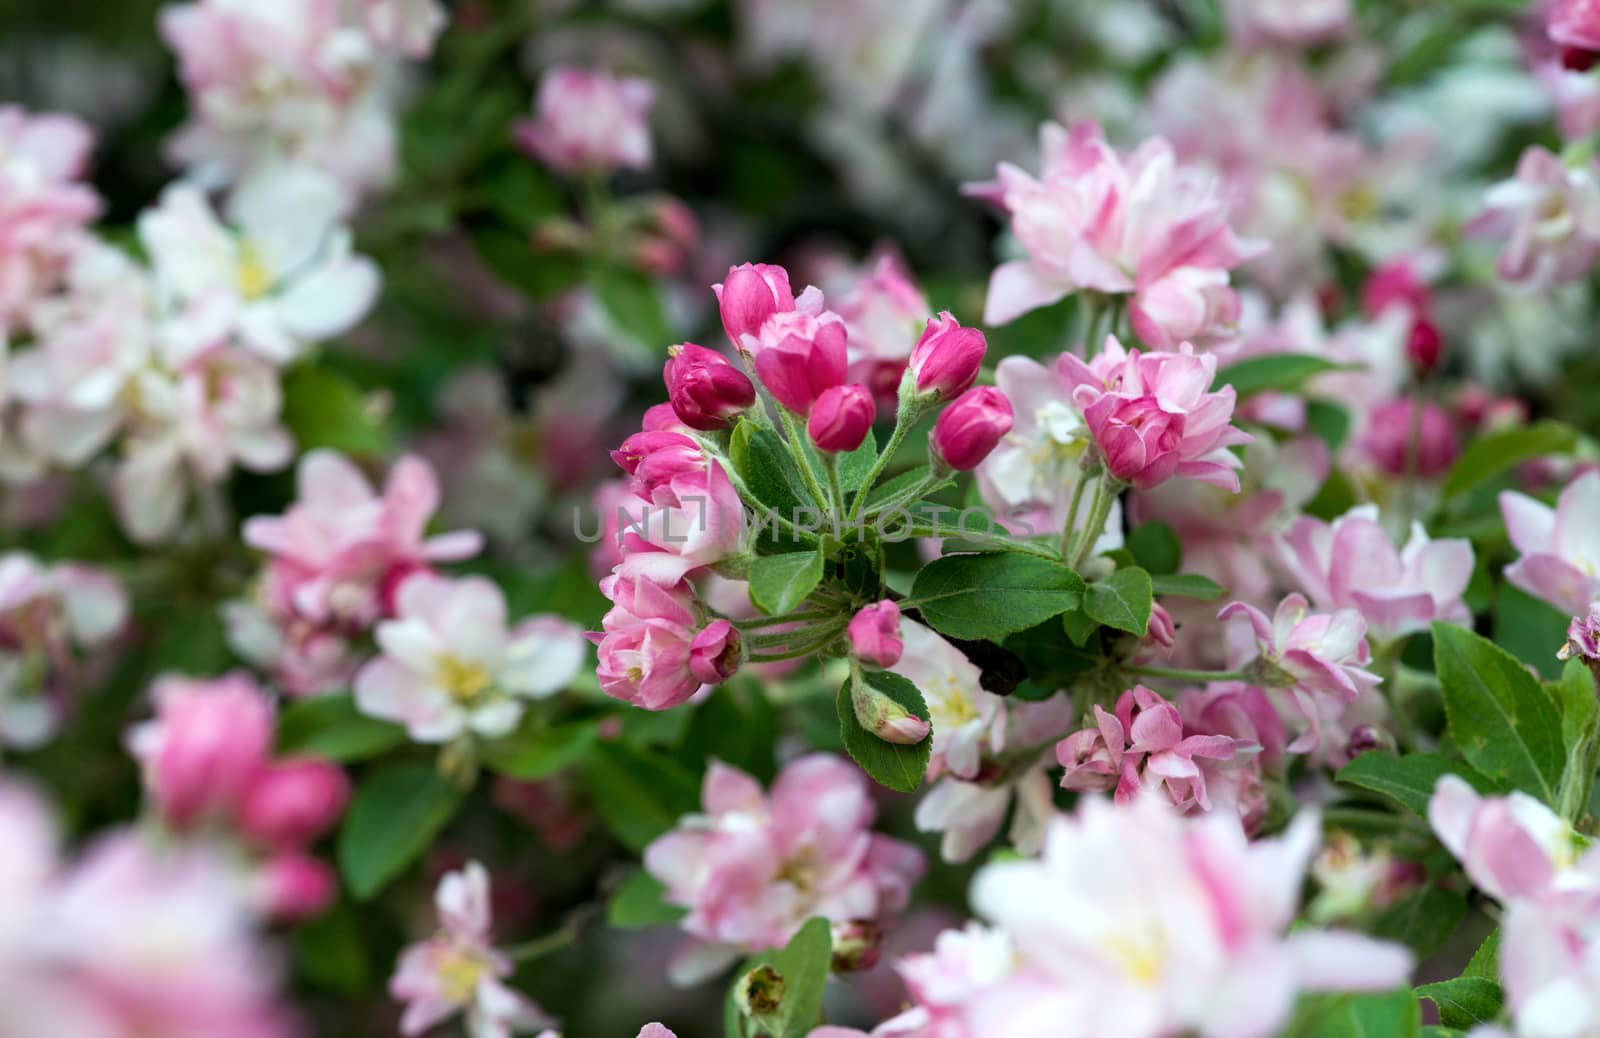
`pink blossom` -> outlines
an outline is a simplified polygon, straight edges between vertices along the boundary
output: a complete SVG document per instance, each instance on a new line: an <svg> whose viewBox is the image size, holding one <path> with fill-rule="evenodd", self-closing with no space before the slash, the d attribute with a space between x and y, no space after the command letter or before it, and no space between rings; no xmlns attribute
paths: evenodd
<svg viewBox="0 0 1600 1038"><path fill-rule="evenodd" d="M681 820L678 828L654 841L645 851L645 868L666 887L668 901L691 909L681 925L696 940L708 945L681 959L672 971L681 978L691 962L709 972L732 960L739 951L783 946L809 917L820 915L836 921L880 918L905 908L911 887L923 872L923 860L916 848L871 832L874 809L864 777L851 763L832 755L818 754L795 759L779 773L769 794L744 772L713 760L706 775L702 795L704 813Z"/></svg>
<svg viewBox="0 0 1600 1038"><path fill-rule="evenodd" d="M287 850L276 853L261 865L254 877L255 898L260 912L271 920L291 923L313 918L323 913L336 901L339 893L339 879L328 863L301 850Z"/></svg>
<svg viewBox="0 0 1600 1038"><path fill-rule="evenodd" d="M140 543L164 542L179 533L191 485L213 486L223 481L236 466L255 472L273 472L285 466L293 456L293 440L279 422L282 397L277 371L254 355L235 348L215 347L192 356L171 375L151 369L142 373L132 386L138 404L112 484L112 499L120 522L133 540Z"/></svg>
<svg viewBox="0 0 1600 1038"><path fill-rule="evenodd" d="M304 848L329 831L342 815L349 798L349 782L343 770L331 762L316 758L303 758L273 763L260 770L251 781L240 806L239 830L254 842L267 847Z"/></svg>
<svg viewBox="0 0 1600 1038"><path fill-rule="evenodd" d="M1000 324L1080 290L1133 295L1128 312L1139 335L1152 347L1169 348L1179 341L1217 332L1238 312L1225 273L1253 253L1253 247L1239 241L1228 227L1224 203L1211 177L1197 168L1179 165L1168 142L1154 137L1126 156L1119 156L1105 141L1098 125L1083 122L1069 130L1047 123L1040 132L1044 169L1039 180L1011 165L1002 163L991 191L1011 216L1011 228L1028 257L1002 264L991 277L984 321Z"/></svg>
<svg viewBox="0 0 1600 1038"><path fill-rule="evenodd" d="M796 414L807 414L817 397L827 389L844 384L847 371L847 332L843 321L834 313L826 310L816 314L798 309L774 313L761 326L754 349L756 374L778 402Z"/></svg>
<svg viewBox="0 0 1600 1038"><path fill-rule="evenodd" d="M942 400L956 399L974 384L987 348L987 342L980 329L963 327L946 311L929 320L911 355L909 365L914 374L916 391L920 394L933 394Z"/></svg>
<svg viewBox="0 0 1600 1038"><path fill-rule="evenodd" d="M731 343L742 351L746 351L745 338L757 334L773 314L795 310L796 301L791 289L788 273L783 266L747 263L730 269L724 281L711 287L718 300L722 324Z"/></svg>
<svg viewBox="0 0 1600 1038"><path fill-rule="evenodd" d="M664 371L664 378L673 409L679 420L695 429L708 430L728 427L732 419L755 404L756 392L748 377L719 353L691 343L684 343L670 348Z"/></svg>
<svg viewBox="0 0 1600 1038"><path fill-rule="evenodd" d="M907 956L896 965L913 1005L873 1033L888 1038L980 1038L980 1034L969 1025L967 1008L988 991L1003 983L1016 967L1016 953L1007 934L974 922L959 930L948 930L938 935L931 952Z"/></svg>
<svg viewBox="0 0 1600 1038"><path fill-rule="evenodd" d="M1444 477L1460 453L1459 439L1449 415L1439 404L1430 401L1422 403L1420 416L1414 418L1416 403L1407 397L1379 405L1369 415L1357 446L1364 456L1383 473L1392 476L1433 480ZM1413 425L1416 430L1414 447L1412 433Z"/></svg>
<svg viewBox="0 0 1600 1038"><path fill-rule="evenodd" d="M664 583L673 583L691 572L737 554L744 545L746 526L743 502L720 463L704 455L691 467L679 468L650 487L648 501L639 508L639 524L623 530L624 552L637 569Z"/></svg>
<svg viewBox="0 0 1600 1038"><path fill-rule="evenodd" d="M1506 568L1505 575L1512 584L1570 614L1587 614L1593 601L1600 598L1600 524L1594 520L1600 513L1600 473L1589 472L1572 481L1560 492L1555 509L1521 493L1506 491L1498 498L1508 537L1521 554L1517 561Z"/></svg>
<svg viewBox="0 0 1600 1038"><path fill-rule="evenodd" d="M571 175L605 173L618 169L647 169L653 158L648 116L655 103L655 86L646 79L613 76L609 72L562 66L549 70L539 86L533 119L522 120L514 127L514 137L522 149L552 168Z"/></svg>
<svg viewBox="0 0 1600 1038"><path fill-rule="evenodd" d="M47 567L25 552L0 553L0 745L31 748L51 738L82 679L78 654L105 646L124 628L129 610L125 590L111 574L92 566L69 562Z"/></svg>
<svg viewBox="0 0 1600 1038"><path fill-rule="evenodd" d="M929 710L933 731L932 755L928 767L931 776L948 770L958 777L971 779L977 775L984 749L997 752L1003 743L1005 710L1001 698L981 687L979 670L961 651L924 625L904 617L900 618L899 635L903 651L899 660L888 669L917 685Z"/></svg>
<svg viewBox="0 0 1600 1038"><path fill-rule="evenodd" d="M1183 813L1213 809L1207 790L1207 775L1249 748L1224 735L1188 734L1177 707L1141 684L1120 695L1113 715L1095 704L1096 727L1075 732L1056 745L1057 760L1065 769L1060 785L1075 792L1113 790L1118 803L1134 799L1147 785L1158 789Z"/></svg>
<svg viewBox="0 0 1600 1038"><path fill-rule="evenodd" d="M1600 6L1592 0L1557 0L1548 8L1547 25L1550 38L1560 46L1589 51L1600 51Z"/></svg>
<svg viewBox="0 0 1600 1038"><path fill-rule="evenodd" d="M1531 146L1520 158L1515 177L1492 186L1485 197L1486 211L1465 227L1468 234L1506 239L1498 264L1499 275L1508 281L1537 287L1577 280L1588 272L1600 251L1600 188L1591 165L1569 166L1560 157L1539 146Z"/></svg>
<svg viewBox="0 0 1600 1038"><path fill-rule="evenodd" d="M1576 861L1583 841L1566 822L1537 800L1517 791L1502 797L1481 797L1466 781L1454 775L1441 776L1429 801L1428 818L1435 833L1462 865L1476 886L1499 901L1536 897L1547 891L1561 873Z"/></svg>
<svg viewBox="0 0 1600 1038"><path fill-rule="evenodd" d="M150 693L157 710L155 719L134 727L127 736L130 750L140 762L148 791L165 821L178 828L235 817L268 760L274 731L273 712L265 691L240 671L215 679L192 679L170 676L157 680Z"/></svg>
<svg viewBox="0 0 1600 1038"><path fill-rule="evenodd" d="M860 385L845 385L828 388L817 397L807 421L807 431L813 444L821 451L835 453L854 451L863 443L871 429L876 409L872 394L867 387Z"/></svg>
<svg viewBox="0 0 1600 1038"><path fill-rule="evenodd" d="M1569 624L1567 641L1557 653L1559 659L1579 658L1592 669L1600 662L1600 601L1591 605L1590 611L1585 615L1575 616Z"/></svg>
<svg viewBox="0 0 1600 1038"><path fill-rule="evenodd" d="M100 201L92 189L82 182L92 142L92 130L75 117L55 114L32 114L15 105L0 106L0 333L11 329L28 305L52 289L88 223L100 212Z"/></svg>
<svg viewBox="0 0 1600 1038"><path fill-rule="evenodd" d="M1595 994L1600 975L1596 966L1600 946L1600 859L1587 853L1577 867L1585 877L1575 888L1555 892L1539 899L1513 901L1504 914L1497 958L1500 978L1518 1038L1546 1038L1552 1036L1587 1038L1600 1023L1600 1003Z"/></svg>
<svg viewBox="0 0 1600 1038"><path fill-rule="evenodd" d="M1226 448L1251 442L1251 436L1229 424L1237 397L1231 385L1211 392L1217 365L1214 355L1197 356L1186 342L1177 353L1146 353L1125 350L1115 337L1108 337L1105 348L1087 364L1070 354L1063 354L1060 363L1073 387L1073 400L1114 478L1145 489L1156 486L1175 476L1203 481L1237 491L1239 460Z"/></svg>
<svg viewBox="0 0 1600 1038"><path fill-rule="evenodd" d="M831 278L826 284L833 308L846 323L848 352L848 381L868 385L880 406L891 408L897 403L897 392L904 370L931 312L929 305L903 261L892 251L878 250L859 275L841 287L836 297Z"/></svg>
<svg viewBox="0 0 1600 1038"><path fill-rule="evenodd" d="M586 655L582 637L575 626L554 616L535 616L508 628L504 596L495 584L477 576L453 580L423 572L410 576L399 586L394 619L379 623L374 633L383 654L363 667L356 677L354 688L357 705L368 714L404 724L412 738L420 742L447 742L467 732L492 739L509 734L521 717L525 700L550 697L565 687L579 671Z"/></svg>
<svg viewBox="0 0 1600 1038"><path fill-rule="evenodd" d="M412 58L425 58L432 52L436 39L449 21L449 15L437 0L363 0L368 31L377 43L387 46L394 46Z"/></svg>
<svg viewBox="0 0 1600 1038"><path fill-rule="evenodd" d="M681 583L662 584L629 559L600 582L601 590L614 604L602 620L602 632L588 635L598 646L598 677L602 690L608 695L646 709L659 710L679 705L696 693L708 678L725 675L726 667L707 666L719 660L726 664L727 647L738 643L729 640L730 631L713 625L700 631L701 617L691 587Z"/></svg>
<svg viewBox="0 0 1600 1038"><path fill-rule="evenodd" d="M1363 504L1330 523L1301 515L1276 543L1277 558L1296 586L1322 610L1353 608L1366 620L1370 636L1384 643L1427 628L1436 619L1460 624L1471 615L1461 599L1472 576L1474 557L1470 542L1456 539L1430 540L1420 523L1414 522L1405 547L1398 550L1381 524L1376 506Z"/></svg>
<svg viewBox="0 0 1600 1038"><path fill-rule="evenodd" d="M378 68L380 53L364 28L345 22L340 4L331 0L285 0L264 6L248 0L201 0L164 7L160 16L160 34L177 57L178 75L189 97L190 118L167 143L174 158L235 177L285 157L313 165L335 175L351 197L387 183L395 169L395 133Z"/></svg>
<svg viewBox="0 0 1600 1038"><path fill-rule="evenodd" d="M1236 820L1220 814L1184 819L1158 798L1146 796L1122 806L1087 797L1073 814L1053 821L1041 860L987 864L975 879L971 898L978 913L1013 941L1016 966L1007 977L974 993L962 1008L973 1034L1020 1038L1107 1035L1148 1038L1191 1032L1210 1038L1262 1038L1279 1032L1300 991L1382 990L1406 981L1413 959L1402 947L1351 933L1288 929L1296 914L1307 864L1315 851L1319 826L1314 815L1302 814L1281 838L1248 842Z"/></svg>
<svg viewBox="0 0 1600 1038"><path fill-rule="evenodd" d="M464 1011L469 1032L477 1038L501 1038L550 1026L552 1022L539 1007L504 983L515 970L512 961L492 945L488 873L480 863L470 862L461 870L445 874L434 893L440 929L431 939L404 948L389 984L389 995L406 1006L399 1030L408 1038L423 1034L455 1014Z"/></svg>
<svg viewBox="0 0 1600 1038"><path fill-rule="evenodd" d="M884 668L893 666L902 658L904 647L900 632L900 609L894 601L886 599L860 609L852 618L847 631L853 656L869 665Z"/></svg>
<svg viewBox="0 0 1600 1038"><path fill-rule="evenodd" d="M1247 620L1255 641L1254 649L1238 654L1235 662L1255 668L1262 684L1285 689L1307 721L1307 731L1288 748L1292 752L1304 752L1320 746L1323 715L1319 703L1348 705L1356 702L1365 690L1375 687L1382 679L1365 669L1370 661L1365 622L1355 609L1339 609L1330 613L1310 613L1308 601L1297 593L1284 597L1271 619L1254 607L1238 601L1229 604L1217 615L1222 621Z"/></svg>
<svg viewBox="0 0 1600 1038"><path fill-rule="evenodd" d="M948 470L969 471L983 462L1012 428L1014 423L1013 409L1005 394L991 386L976 386L967 390L938 414L930 441L930 451L938 463Z"/></svg>
<svg viewBox="0 0 1600 1038"><path fill-rule="evenodd" d="M245 543L272 556L271 567L282 575L286 605L298 615L318 624L334 621L367 626L389 610L390 598L404 577L435 562L462 559L478 551L482 538L467 530L425 538L426 526L440 504L437 478L427 463L410 455L395 461L380 495L351 461L335 451L320 449L304 454L297 469L297 500L280 516L253 516L242 525Z"/></svg>

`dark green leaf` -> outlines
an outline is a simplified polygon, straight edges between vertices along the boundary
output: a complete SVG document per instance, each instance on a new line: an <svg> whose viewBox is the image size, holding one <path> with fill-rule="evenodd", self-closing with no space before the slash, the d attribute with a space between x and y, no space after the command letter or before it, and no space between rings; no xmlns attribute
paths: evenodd
<svg viewBox="0 0 1600 1038"><path fill-rule="evenodd" d="M824 558L819 549L775 555L758 556L752 560L748 574L750 598L755 605L770 617L790 614L815 588L822 578Z"/></svg>
<svg viewBox="0 0 1600 1038"><path fill-rule="evenodd" d="M301 451L317 448L328 448L356 455L378 455L388 451L389 439L379 418L356 385L333 371L308 364L299 364L284 375L282 419Z"/></svg>
<svg viewBox="0 0 1600 1038"><path fill-rule="evenodd" d="M847 752L876 782L900 792L912 792L918 787L926 770L931 750L932 734L912 746L886 742L861 726L852 704L852 680L846 680L836 700L841 734ZM929 721L929 712L921 694L914 684L905 678L887 671L867 671L861 673L861 680L871 688L887 696L918 718Z"/></svg>
<svg viewBox="0 0 1600 1038"><path fill-rule="evenodd" d="M349 694L336 694L296 700L283 707L278 720L278 746L280 754L317 756L338 762L353 762L377 756L406 742L406 733L403 727L361 714Z"/></svg>
<svg viewBox="0 0 1600 1038"><path fill-rule="evenodd" d="M487 745L484 751L484 762L489 769L512 778L531 781L549 777L574 763L596 742L599 721L578 721L517 732L510 736Z"/></svg>
<svg viewBox="0 0 1600 1038"><path fill-rule="evenodd" d="M1153 603L1152 581L1149 574L1139 567L1118 569L1105 578L1090 585L1083 599L1083 611L1091 618L1111 628L1142 636L1146 633Z"/></svg>
<svg viewBox="0 0 1600 1038"><path fill-rule="evenodd" d="M1407 989L1386 994L1352 995L1325 995L1303 998L1293 1021L1284 1034L1288 1038L1417 1038L1420 1034L1420 1008L1414 995Z"/></svg>
<svg viewBox="0 0 1600 1038"><path fill-rule="evenodd" d="M1222 596L1226 589L1207 577L1196 574L1166 574L1152 576L1152 589L1155 596L1169 595L1208 601L1214 600Z"/></svg>
<svg viewBox="0 0 1600 1038"><path fill-rule="evenodd" d="M474 229L470 235L473 246L479 257L494 274L508 285L537 300L548 298L571 288L583 280L583 267L576 257L564 253L544 252L536 254L532 249L528 237L497 225Z"/></svg>
<svg viewBox="0 0 1600 1038"><path fill-rule="evenodd" d="M597 812L608 827L629 850L639 853L653 840L673 827L680 817L699 808L699 791L696 779L665 753L629 747L620 743L599 742L581 759L581 774Z"/></svg>
<svg viewBox="0 0 1600 1038"><path fill-rule="evenodd" d="M1017 553L990 554L949 556L932 561L915 576L911 595L926 621L943 633L961 639L997 639L1036 625L1080 604L1085 584L1077 574L1060 563L1032 555Z"/></svg>
<svg viewBox="0 0 1600 1038"><path fill-rule="evenodd" d="M1421 959L1434 954L1447 942L1466 914L1467 903L1464 895L1457 891L1435 885L1429 885L1408 895L1382 911L1372 922L1373 935L1407 944Z"/></svg>
<svg viewBox="0 0 1600 1038"><path fill-rule="evenodd" d="M778 717L762 686L754 683L721 686L695 707L682 742L677 749L676 758L692 768L701 769L713 758L737 767L765 782L772 778L774 771L774 749L778 734Z"/></svg>
<svg viewBox="0 0 1600 1038"><path fill-rule="evenodd" d="M816 504L805 490L794 461L774 432L742 419L735 428L730 440L729 457L734 469L760 504L775 510L786 519L791 518L795 510L803 507L815 509Z"/></svg>
<svg viewBox="0 0 1600 1038"><path fill-rule="evenodd" d="M1082 607L1065 612L1062 617L1063 629L1075 646L1082 648L1087 644L1088 640L1100 627L1099 622L1089 617Z"/></svg>
<svg viewBox="0 0 1600 1038"><path fill-rule="evenodd" d="M460 801L460 791L430 766L401 766L377 773L359 786L338 836L337 855L340 870L352 895L359 900L368 900L415 861L454 814Z"/></svg>
<svg viewBox="0 0 1600 1038"><path fill-rule="evenodd" d="M359 994L371 983L372 964L360 931L360 917L347 902L341 901L329 911L298 926L293 935L294 964L298 971L319 987L346 995Z"/></svg>
<svg viewBox="0 0 1600 1038"><path fill-rule="evenodd" d="M869 513L882 506L882 504L893 500L925 482L931 471L928 465L919 465L890 479L877 484L868 494L866 510ZM938 488L934 486L929 492ZM947 481L942 485L950 485Z"/></svg>
<svg viewBox="0 0 1600 1038"><path fill-rule="evenodd" d="M1427 818L1427 806L1439 779L1447 774L1455 774L1465 779L1481 792L1494 792L1494 785L1461 763L1451 761L1437 754L1417 753L1398 756L1376 751L1359 754L1337 773L1337 780L1384 796L1422 817Z"/></svg>
<svg viewBox="0 0 1600 1038"><path fill-rule="evenodd" d="M1142 524L1128 533L1125 540L1126 547L1140 567L1152 575L1176 574L1181 564L1182 552L1181 544L1169 524L1159 521L1151 521Z"/></svg>
<svg viewBox="0 0 1600 1038"><path fill-rule="evenodd" d="M1554 454L1570 453L1577 444L1577 432L1571 427L1557 421L1545 420L1530 425L1509 427L1476 439L1462 454L1446 477L1442 490L1446 498L1456 497L1490 479L1527 461Z"/></svg>
<svg viewBox="0 0 1600 1038"><path fill-rule="evenodd" d="M685 915L687 910L681 906L670 904L664 900L665 888L645 870L641 868L632 872L618 887L607 904L607 925L620 929L638 929L675 923Z"/></svg>
<svg viewBox="0 0 1600 1038"><path fill-rule="evenodd" d="M1560 673L1560 662L1555 655L1565 638L1571 616L1509 584L1503 584L1495 596L1493 612L1494 643L1535 669L1545 678L1553 678Z"/></svg>
<svg viewBox="0 0 1600 1038"><path fill-rule="evenodd" d="M1418 996L1433 1001L1437 1007L1441 1022L1448 1027L1468 1028L1480 1023L1493 1023L1498 1017L1503 1005L1503 996L1499 983L1489 979L1463 976L1452 980L1420 986L1415 990Z"/></svg>
<svg viewBox="0 0 1600 1038"><path fill-rule="evenodd" d="M1560 717L1548 694L1517 660L1492 643L1460 627L1436 621L1433 627L1436 672L1439 676L1450 732L1462 753L1476 769L1492 779L1502 779L1552 805L1564 762Z"/></svg>
<svg viewBox="0 0 1600 1038"><path fill-rule="evenodd" d="M664 355L673 338L672 331L667 321L655 283L648 275L638 271L607 266L592 270L588 282L601 306L617 326L640 343Z"/></svg>
<svg viewBox="0 0 1600 1038"><path fill-rule="evenodd" d="M1500 929L1495 929L1485 939L1473 955L1463 972L1462 976L1494 980L1498 978L1498 954L1500 938Z"/></svg>
<svg viewBox="0 0 1600 1038"><path fill-rule="evenodd" d="M753 957L741 966L735 978L735 986L748 971L764 965L772 967L784 980L783 998L776 1012L761 1016L756 1022L759 1033L776 1038L806 1038L821 1022L823 996L832 961L831 927L827 919L815 916L805 924L781 951L763 953Z"/></svg>
<svg viewBox="0 0 1600 1038"><path fill-rule="evenodd" d="M1326 443L1330 452L1338 451L1348 437L1352 422L1350 414L1345 408L1323 400L1314 399L1306 401L1306 416L1307 424L1311 431Z"/></svg>
<svg viewBox="0 0 1600 1038"><path fill-rule="evenodd" d="M1233 385L1240 400L1267 390L1287 392L1297 390L1309 378L1328 371L1340 370L1343 366L1311 354L1287 353L1253 358L1238 362L1219 371L1215 379L1215 386Z"/></svg>

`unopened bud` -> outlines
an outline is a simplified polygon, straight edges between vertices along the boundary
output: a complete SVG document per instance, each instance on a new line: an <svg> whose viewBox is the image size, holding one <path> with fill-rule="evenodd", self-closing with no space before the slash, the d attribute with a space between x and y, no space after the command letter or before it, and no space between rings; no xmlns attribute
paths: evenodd
<svg viewBox="0 0 1600 1038"><path fill-rule="evenodd" d="M929 722L912 714L905 707L863 680L852 682L851 702L855 716L860 726L884 741L901 745L914 745L926 738L931 730Z"/></svg>
<svg viewBox="0 0 1600 1038"><path fill-rule="evenodd" d="M883 933L880 925L871 919L857 919L833 923L832 971L838 974L869 970L877 964L881 956Z"/></svg>
<svg viewBox="0 0 1600 1038"><path fill-rule="evenodd" d="M1395 740L1387 731L1369 724L1361 724L1352 730L1346 745L1346 753L1351 759L1366 752L1377 751L1394 752L1396 748Z"/></svg>
<svg viewBox="0 0 1600 1038"><path fill-rule="evenodd" d="M786 987L784 977L770 965L761 965L747 972L738 982L735 988L735 1000L742 1013L749 1018L768 1016L778 1011L782 1003Z"/></svg>

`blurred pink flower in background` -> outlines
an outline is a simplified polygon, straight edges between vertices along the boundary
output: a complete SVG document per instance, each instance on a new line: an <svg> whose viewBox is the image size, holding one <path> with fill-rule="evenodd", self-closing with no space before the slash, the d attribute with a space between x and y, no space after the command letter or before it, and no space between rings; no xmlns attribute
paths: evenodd
<svg viewBox="0 0 1600 1038"><path fill-rule="evenodd" d="M9 331L24 309L52 287L78 243L83 239L86 225L100 213L101 203L93 189L83 182L94 135L88 126L70 115L31 114L16 106L0 106L0 333Z"/></svg>
<svg viewBox="0 0 1600 1038"><path fill-rule="evenodd" d="M1600 473L1589 472L1572 481L1561 491L1554 509L1524 494L1508 490L1499 496L1500 508L1510 540L1521 556L1504 570L1508 582L1572 615L1586 614L1595 600L1600 598L1600 521Z"/></svg>
<svg viewBox="0 0 1600 1038"><path fill-rule="evenodd" d="M513 128L514 139L526 152L556 170L569 175L607 173L619 169L646 169L652 161L649 115L655 100L655 87L647 80L630 77L614 77L610 72L562 66L547 71L536 95L534 117L517 122Z"/></svg>

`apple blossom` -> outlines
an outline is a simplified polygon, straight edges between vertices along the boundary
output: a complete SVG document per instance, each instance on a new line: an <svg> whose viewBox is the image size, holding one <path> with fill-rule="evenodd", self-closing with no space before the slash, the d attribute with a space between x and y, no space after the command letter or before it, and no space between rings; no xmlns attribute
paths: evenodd
<svg viewBox="0 0 1600 1038"><path fill-rule="evenodd" d="M776 312L761 325L754 351L756 374L779 404L798 414L807 414L823 391L844 384L848 366L846 326L838 316L829 311L814 315L801 309Z"/></svg>
<svg viewBox="0 0 1600 1038"><path fill-rule="evenodd" d="M817 398L808 417L807 430L811 440L818 450L829 453L850 452L860 447L870 432L875 412L873 397L868 387L858 385L844 385L827 388Z"/></svg>
<svg viewBox="0 0 1600 1038"><path fill-rule="evenodd" d="M914 375L916 391L920 394L932 394L943 400L952 400L962 395L976 380L987 346L983 333L975 328L964 328L946 311L929 320L911 353L909 366Z"/></svg>
<svg viewBox="0 0 1600 1038"><path fill-rule="evenodd" d="M1499 503L1507 534L1521 556L1504 571L1507 581L1569 614L1587 614L1593 601L1600 598L1600 528L1593 520L1600 512L1600 472L1589 472L1572 481L1562 490L1553 509L1521 493L1510 491L1500 494Z"/></svg>
<svg viewBox="0 0 1600 1038"><path fill-rule="evenodd" d="M770 317L777 313L794 311L796 304L786 269L776 265L747 263L730 269L723 282L711 286L719 303L722 324L731 343L743 351L746 336L756 336Z"/></svg>
<svg viewBox="0 0 1600 1038"><path fill-rule="evenodd" d="M1399 550L1381 524L1377 507L1362 504L1329 524L1310 516L1299 516L1276 541L1277 559L1294 583L1321 610L1352 608L1360 612L1373 639L1384 643L1427 628L1435 620L1460 623L1470 615L1461 598L1473 573L1473 551L1470 542L1458 539L1430 540L1421 524L1414 521L1406 545Z"/></svg>
<svg viewBox="0 0 1600 1038"><path fill-rule="evenodd" d="M748 377L719 353L690 342L669 348L664 377L673 409L679 419L693 428L706 430L724 428L740 413L755 404L756 392Z"/></svg>
<svg viewBox="0 0 1600 1038"><path fill-rule="evenodd" d="M1600 186L1590 163L1570 166L1544 148L1534 146L1525 151L1518 164L1515 177L1493 186L1485 196L1486 211L1466 228L1469 233L1506 239L1498 264L1499 274L1508 281L1543 286L1573 281L1589 270L1600 251Z"/></svg>
<svg viewBox="0 0 1600 1038"><path fill-rule="evenodd" d="M886 599L861 608L852 618L847 629L852 655L866 664L882 668L893 667L903 657L904 645L901 636L901 614L898 605L892 600Z"/></svg>
<svg viewBox="0 0 1600 1038"><path fill-rule="evenodd" d="M514 970L510 959L492 945L490 930L492 925L488 872L476 861L442 877L433 896L440 929L431 939L404 948L389 985L390 995L405 1006L399 1029L408 1038L423 1034L460 1011L465 1014L468 1030L477 1038L503 1038L548 1027L552 1022L539 1007L503 983Z"/></svg>
<svg viewBox="0 0 1600 1038"><path fill-rule="evenodd" d="M645 868L666 887L666 900L691 909L680 925L701 947L682 953L672 971L685 980L711 972L732 961L740 951L783 946L809 917L819 914L835 920L879 917L901 910L924 866L917 849L871 832L874 810L863 776L841 758L819 753L793 760L777 776L769 794L748 774L714 760L707 771L702 792L703 814L681 819L678 827L645 849Z"/></svg>
<svg viewBox="0 0 1600 1038"><path fill-rule="evenodd" d="M49 291L79 244L85 225L100 213L101 202L91 187L82 182L94 136L88 126L68 114L33 114L15 105L0 106L0 228L0 334L8 332L31 303Z"/></svg>
<svg viewBox="0 0 1600 1038"><path fill-rule="evenodd" d="M632 77L615 77L608 72L563 66L548 70L540 84L533 118L520 121L513 129L517 145L545 164L568 175L606 173L618 169L647 169L653 158L648 118L655 101L656 89L648 80Z"/></svg>
<svg viewBox="0 0 1600 1038"><path fill-rule="evenodd" d="M1011 404L1000 390L985 385L969 389L938 414L930 442L930 452L939 464L954 471L969 471L983 462L1012 428L1014 420Z"/></svg>
<svg viewBox="0 0 1600 1038"><path fill-rule="evenodd" d="M383 655L365 665L354 680L356 702L365 713L404 724L414 741L447 742L467 732L490 739L507 735L521 718L524 700L550 697L565 687L577 673L586 655L578 628L554 616L534 616L508 628L504 596L495 584L474 576L455 580L417 572L398 585L394 619L380 622L374 632Z"/></svg>

